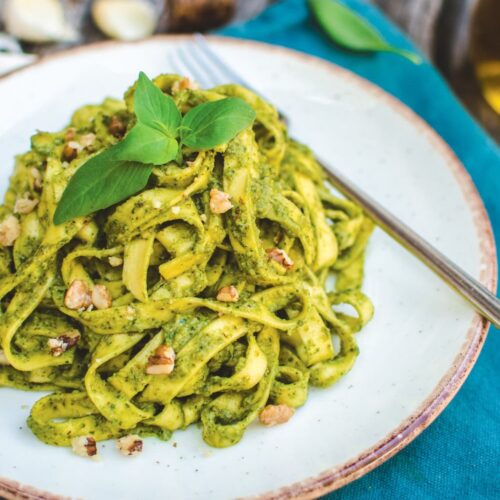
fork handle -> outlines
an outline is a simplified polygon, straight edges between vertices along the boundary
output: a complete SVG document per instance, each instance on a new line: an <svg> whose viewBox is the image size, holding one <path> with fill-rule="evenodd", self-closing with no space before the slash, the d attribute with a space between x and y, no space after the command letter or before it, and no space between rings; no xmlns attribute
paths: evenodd
<svg viewBox="0 0 500 500"><path fill-rule="evenodd" d="M437 274L449 285L457 291L485 318L493 324L496 328L500 328L500 300L484 286L471 276L460 268L400 220L326 162L319 160L333 185L345 195L358 203L371 218L386 232Z"/></svg>

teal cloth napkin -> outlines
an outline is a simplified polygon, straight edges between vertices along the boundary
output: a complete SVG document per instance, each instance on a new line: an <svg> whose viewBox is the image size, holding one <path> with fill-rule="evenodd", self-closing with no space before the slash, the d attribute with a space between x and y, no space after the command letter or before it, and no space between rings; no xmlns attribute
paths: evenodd
<svg viewBox="0 0 500 500"><path fill-rule="evenodd" d="M491 329L483 351L473 371L458 394L437 420L418 438L393 458L367 475L342 489L329 495L327 499L374 499L384 497L399 499L471 499L475 498L500 499L500 332ZM333 46L315 25L303 0L283 0L270 7L256 18L243 24L228 27L218 32L225 35L257 40L288 47L320 57L347 68L375 83L404 102L426 120L452 148L470 173L483 199L491 220L496 237L497 247L500 248L500 151L492 140L467 113L439 74L429 62L416 66L391 54L361 55L351 53ZM393 44L403 48L416 50L409 40L376 8L362 0L344 0L347 4L368 20Z"/></svg>

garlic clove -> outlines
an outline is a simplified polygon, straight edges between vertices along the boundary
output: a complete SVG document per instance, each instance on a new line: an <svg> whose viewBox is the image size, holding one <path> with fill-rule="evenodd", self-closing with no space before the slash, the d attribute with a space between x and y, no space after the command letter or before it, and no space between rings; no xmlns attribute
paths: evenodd
<svg viewBox="0 0 500 500"><path fill-rule="evenodd" d="M154 33L157 23L157 18L154 7L147 2L140 0L96 0L92 6L92 14L94 21L101 31L110 37L121 40L132 41L144 38Z"/></svg>
<svg viewBox="0 0 500 500"><path fill-rule="evenodd" d="M4 21L7 32L24 41L36 43L42 43L60 41L74 41L78 39L78 35L71 25L68 24L64 16L64 11L59 0L6 0L4 10Z"/></svg>

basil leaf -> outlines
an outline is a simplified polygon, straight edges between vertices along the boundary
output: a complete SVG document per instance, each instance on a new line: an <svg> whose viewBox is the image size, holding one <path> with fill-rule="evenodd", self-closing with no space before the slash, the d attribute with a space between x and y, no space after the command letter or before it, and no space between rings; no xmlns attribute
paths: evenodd
<svg viewBox="0 0 500 500"><path fill-rule="evenodd" d="M242 130L251 125L255 118L256 114L252 107L241 99L231 97L215 101L204 103L193 108L183 117L180 129L180 134L182 143L191 148L196 150L209 149L222 144L226 143L233 138Z"/></svg>
<svg viewBox="0 0 500 500"><path fill-rule="evenodd" d="M56 225L61 224L76 217L85 216L98 210L109 207L142 190L146 185L152 171L153 166L118 160L115 156L115 149L111 148L93 157L78 169L69 182L56 209L53 220Z"/></svg>
<svg viewBox="0 0 500 500"><path fill-rule="evenodd" d="M344 48L355 51L377 51L390 52L406 58L415 64L420 64L422 61L419 55L412 52L392 46L366 21L357 14L336 0L308 0L310 8L318 23L331 40Z"/></svg>
<svg viewBox="0 0 500 500"><path fill-rule="evenodd" d="M178 144L176 140L155 128L150 127L141 123L137 123L122 141L115 146L117 160L132 161L148 164L162 165L176 158L178 150Z"/></svg>
<svg viewBox="0 0 500 500"><path fill-rule="evenodd" d="M163 93L143 72L140 72L138 81L134 96L134 111L139 122L148 126L164 132L172 138L176 137L178 128L181 121L181 115L172 97Z"/></svg>

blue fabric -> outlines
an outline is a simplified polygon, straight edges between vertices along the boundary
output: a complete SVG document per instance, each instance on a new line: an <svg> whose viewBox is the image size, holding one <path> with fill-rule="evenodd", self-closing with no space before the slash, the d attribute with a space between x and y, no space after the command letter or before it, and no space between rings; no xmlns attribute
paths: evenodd
<svg viewBox="0 0 500 500"><path fill-rule="evenodd" d="M367 475L342 489L329 495L327 499L372 499L384 497L399 499L415 499L500 498L500 332L492 329L476 366L458 394L437 420L419 437L395 457ZM500 150L464 109L439 74L429 62L416 66L391 54L361 55L348 52L333 46L315 25L303 0L283 0L270 7L255 19L243 24L228 27L219 32L226 35L257 40L288 47L321 57L345 67L374 82L404 102L426 120L450 145L470 173L483 199L492 222L498 247L500 247ZM363 0L344 0L346 4L357 11L377 28L389 42L399 47L416 50L409 40L377 9Z"/></svg>

